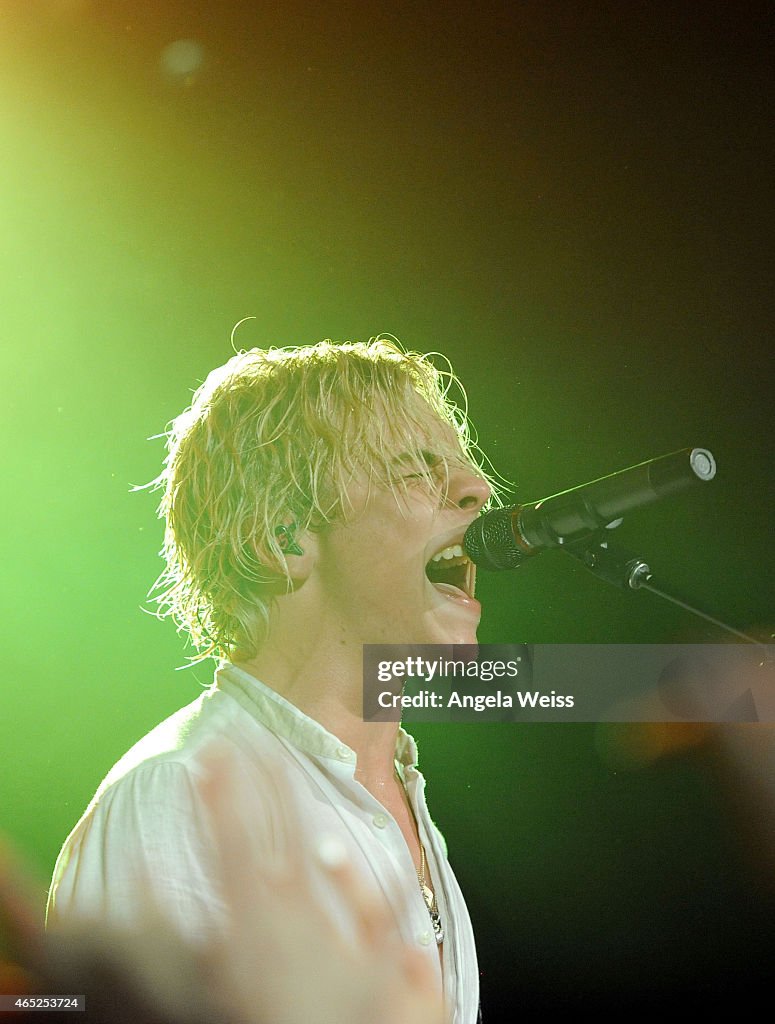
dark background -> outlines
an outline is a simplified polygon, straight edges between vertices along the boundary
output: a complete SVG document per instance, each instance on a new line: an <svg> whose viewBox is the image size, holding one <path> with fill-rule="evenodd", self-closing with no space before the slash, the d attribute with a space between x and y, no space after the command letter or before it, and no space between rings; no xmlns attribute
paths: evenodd
<svg viewBox="0 0 775 1024"><path fill-rule="evenodd" d="M233 325L238 347L355 340L390 331L411 349L443 351L465 383L482 447L526 502L684 446L707 446L719 462L717 480L628 519L619 532L664 582L734 625L768 635L773 623L770 525L773 109L773 7L755 3L282 4L20 0L4 6L0 64L3 211L0 310L3 324L4 658L2 825L42 878L106 770L132 742L210 681L206 666L175 672L187 653L174 631L138 610L160 568L153 496L129 491L157 474L163 446L145 441L180 411L207 370L229 358ZM772 755L765 728L606 731L593 725L416 726L434 811L471 908L479 942L485 1011L495 1020L504 1008L665 1004L678 993L702 1000L745 999L767 972L773 885ZM510 574L480 579L484 642L662 642L710 637L702 625L647 594L621 594L553 552ZM202 59L176 71L170 43L194 39Z"/></svg>

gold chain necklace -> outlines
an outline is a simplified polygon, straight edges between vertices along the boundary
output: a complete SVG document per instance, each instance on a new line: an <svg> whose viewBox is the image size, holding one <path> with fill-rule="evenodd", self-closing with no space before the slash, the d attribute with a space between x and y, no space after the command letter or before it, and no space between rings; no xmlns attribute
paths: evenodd
<svg viewBox="0 0 775 1024"><path fill-rule="evenodd" d="M424 846L420 837L419 826L407 790L396 766L395 771L396 777L405 795L407 804L415 826L421 855L421 866L417 874L420 890L431 920L437 945L442 944L444 937L444 933L435 893L426 877L426 856Z"/></svg>

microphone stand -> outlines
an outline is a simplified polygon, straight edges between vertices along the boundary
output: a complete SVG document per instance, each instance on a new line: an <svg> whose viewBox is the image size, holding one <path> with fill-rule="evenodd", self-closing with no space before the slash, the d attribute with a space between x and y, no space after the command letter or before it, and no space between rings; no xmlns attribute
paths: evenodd
<svg viewBox="0 0 775 1024"><path fill-rule="evenodd" d="M618 545L612 543L605 531L599 531L581 539L561 544L559 548L581 563L595 575L621 589L630 590L645 589L705 620L748 643L754 644L769 655L769 649L767 645L687 603L654 584L651 569L645 560ZM619 524L620 520L610 525L609 529Z"/></svg>

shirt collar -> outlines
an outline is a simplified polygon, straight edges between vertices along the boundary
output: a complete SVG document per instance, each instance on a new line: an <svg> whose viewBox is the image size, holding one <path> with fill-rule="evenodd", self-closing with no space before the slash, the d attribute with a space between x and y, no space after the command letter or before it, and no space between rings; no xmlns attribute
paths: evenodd
<svg viewBox="0 0 775 1024"><path fill-rule="evenodd" d="M321 725L271 688L244 670L228 662L219 665L215 673L214 686L232 697L257 720L277 735L287 740L298 749L313 757L328 758L342 762L342 751L349 751L353 767L356 760L355 752ZM399 726L396 742L395 757L404 767L413 768L417 765L417 747L413 737Z"/></svg>

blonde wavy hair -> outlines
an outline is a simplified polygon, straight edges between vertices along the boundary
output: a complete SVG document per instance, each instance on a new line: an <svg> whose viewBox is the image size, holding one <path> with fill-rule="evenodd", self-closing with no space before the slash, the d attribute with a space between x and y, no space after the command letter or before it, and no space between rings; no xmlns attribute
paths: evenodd
<svg viewBox="0 0 775 1024"><path fill-rule="evenodd" d="M439 370L430 356L404 350L395 339L384 335L363 343L336 344L327 340L313 346L243 350L211 373L194 394L192 405L172 422L166 434L167 452L162 473L149 485L164 489L158 512L166 523L162 553L167 565L152 589L158 617L171 616L197 649L196 662L210 656L232 660L252 658L266 635L272 600L293 587L276 528L293 520L299 532L321 529L348 516L348 488L357 474L365 472L370 485L391 487L398 498L408 476L423 477L430 486L443 488L452 462L463 462L494 484L471 433L464 392L451 369ZM453 428L453 443L430 464L427 450L428 412ZM461 404L457 405L449 394L456 386ZM410 401L412 391L425 401Z"/></svg>

